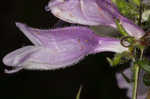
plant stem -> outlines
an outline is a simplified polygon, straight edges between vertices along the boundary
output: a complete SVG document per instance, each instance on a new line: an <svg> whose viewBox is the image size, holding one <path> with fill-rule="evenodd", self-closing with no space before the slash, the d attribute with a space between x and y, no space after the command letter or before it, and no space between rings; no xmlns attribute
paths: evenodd
<svg viewBox="0 0 150 99"><path fill-rule="evenodd" d="M136 63L134 66L134 79L133 86L132 99L137 99L137 93L138 83L139 73L140 69L138 65Z"/></svg>
<svg viewBox="0 0 150 99"><path fill-rule="evenodd" d="M134 73L133 77L134 83L133 81L133 86L132 99L137 99L137 92L138 84L139 76L140 68L138 64L134 64ZM143 55L144 49L140 49L140 56L139 60L142 60L143 59Z"/></svg>
<svg viewBox="0 0 150 99"><path fill-rule="evenodd" d="M138 64L134 64L134 69L133 73L134 71L133 78L134 82L133 83L133 88L132 95L132 99L137 99L137 92L138 84L139 76L140 68ZM140 4L139 13L139 18L138 23L140 27L142 24L142 15L143 9L142 0L140 0ZM140 60L142 60L143 53L143 49L139 49L141 50L140 56ZM135 59L135 61L136 61L136 60Z"/></svg>

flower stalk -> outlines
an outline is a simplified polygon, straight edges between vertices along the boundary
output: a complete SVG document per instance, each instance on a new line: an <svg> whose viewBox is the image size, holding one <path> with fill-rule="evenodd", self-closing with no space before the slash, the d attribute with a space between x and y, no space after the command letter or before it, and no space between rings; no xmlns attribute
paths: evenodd
<svg viewBox="0 0 150 99"><path fill-rule="evenodd" d="M133 84L133 88L132 99L137 99L137 93L138 83L139 73L140 69L138 65L136 63L134 66L134 77L133 78L134 80Z"/></svg>
<svg viewBox="0 0 150 99"><path fill-rule="evenodd" d="M138 64L134 64L134 69L133 73L134 71L133 81L134 79L133 86L132 99L137 99L137 95L138 83L139 78L140 66ZM142 13L143 7L142 0L140 0L139 11L139 16L138 25L140 26L142 23ZM143 49L141 47L140 52L140 59L138 60L142 60L143 53Z"/></svg>
<svg viewBox="0 0 150 99"><path fill-rule="evenodd" d="M139 78L140 68L139 64L134 64L134 65L133 69L134 67L133 75L133 86L132 99L137 99L137 94L138 84ZM144 51L141 47L140 49L140 55L139 60L142 61L143 59L143 51ZM136 62L138 60L137 58ZM136 57L136 56L135 55L135 57Z"/></svg>

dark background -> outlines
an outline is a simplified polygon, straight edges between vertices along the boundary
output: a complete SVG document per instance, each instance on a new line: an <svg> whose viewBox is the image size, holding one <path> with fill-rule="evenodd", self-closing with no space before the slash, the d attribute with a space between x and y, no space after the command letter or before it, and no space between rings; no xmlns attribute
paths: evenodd
<svg viewBox="0 0 150 99"><path fill-rule="evenodd" d="M106 57L112 57L114 53L102 53L94 55L91 55L87 57L79 63L69 68L52 71L31 71L23 70L17 73L9 75L3 73L3 69L7 67L1 61L4 56L8 53L14 50L24 46L32 44L15 26L15 22L22 22L27 24L33 27L40 28L53 28L54 24L59 20L48 12L44 11L44 6L48 4L48 0L4 0L0 2L0 60L0 99L57 99L75 99L77 93L81 84L83 88L80 99L125 99L125 90L121 90L117 87L117 83L115 77L115 72L119 69L115 68L111 68L106 60ZM64 22L63 25L71 25Z"/></svg>

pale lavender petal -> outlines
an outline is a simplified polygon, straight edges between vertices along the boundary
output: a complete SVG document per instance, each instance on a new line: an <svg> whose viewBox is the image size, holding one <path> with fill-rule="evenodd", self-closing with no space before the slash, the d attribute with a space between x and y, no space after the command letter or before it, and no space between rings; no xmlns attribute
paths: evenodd
<svg viewBox="0 0 150 99"><path fill-rule="evenodd" d="M115 18L120 16L120 15L117 8L111 1L112 0L65 0L54 0L49 2L48 6L46 6L46 10L48 11L52 10L50 11L57 17L65 21L72 23L77 23L87 25L108 25L114 27L115 27L114 17Z"/></svg>
<svg viewBox="0 0 150 99"><path fill-rule="evenodd" d="M47 11L51 10L52 13L57 17L65 21L72 23L77 23L88 24L86 25L90 24L92 25L97 23L98 25L97 21L96 23L92 21L91 22L86 20L83 14L82 13L80 5L80 1L78 0L66 0L68 1L62 0L54 0L49 2L48 6L46 6Z"/></svg>
<svg viewBox="0 0 150 99"><path fill-rule="evenodd" d="M133 83L128 83L125 79L121 74L122 73L117 73L116 76L119 88L123 89L127 89L127 96L131 99L132 97L132 89ZM142 72L141 70L139 80L138 84L139 84L138 88L137 99L146 99L147 93L149 88L145 86L142 79L143 74L143 70ZM129 69L125 69L123 72L131 81L133 74L131 70L131 68L127 68Z"/></svg>
<svg viewBox="0 0 150 99"><path fill-rule="evenodd" d="M5 73L10 74L18 72L24 68L22 67L12 67L14 68L10 70L6 69L4 71Z"/></svg>
<svg viewBox="0 0 150 99"><path fill-rule="evenodd" d="M20 64L24 61L25 56L28 56L26 55L30 56L30 52L31 54L35 49L36 51L35 47L31 46L27 46L25 47L24 47L10 53L3 58L3 63L7 65L8 66L21 66L18 64ZM24 57L24 58L20 58L20 57Z"/></svg>
<svg viewBox="0 0 150 99"><path fill-rule="evenodd" d="M22 65L24 61L24 59L25 61L27 57L28 58L32 52L34 52L36 50L35 47L31 46L28 46L24 47L10 53L3 58L3 62L5 65L13 67L13 68L14 69L10 70L5 69L5 72L8 73L13 73L18 71L22 69L23 69Z"/></svg>
<svg viewBox="0 0 150 99"><path fill-rule="evenodd" d="M18 68L26 69L41 70L50 70L59 68L63 68L67 66L69 66L76 63L83 58L86 54L81 51L80 46L76 45L68 44L69 45L64 45L64 49L60 50L57 50L53 47L49 48L37 46L27 46L16 50L10 53L4 57L3 62L5 65L12 66L14 70L6 70L6 73L13 73L14 71L18 71ZM65 49L66 48L68 49Z"/></svg>
<svg viewBox="0 0 150 99"><path fill-rule="evenodd" d="M37 40L40 42L39 44L35 43L36 47L25 47L17 50L11 53L4 57L3 61L4 63L5 64L9 66L15 66L15 70L9 71L5 71L8 73L12 73L19 69L16 67L22 67L28 69L38 69L42 70L53 69L62 68L76 63L80 60L85 56L89 54L90 52L94 50L94 49L97 45L99 41L98 40L98 36L95 35L92 31L87 28L83 27L70 27L57 29L51 30L44 30L36 29L32 28L20 23L17 23L17 25L20 29L21 30L26 33L27 37L32 41Z"/></svg>
<svg viewBox="0 0 150 99"><path fill-rule="evenodd" d="M72 65L77 63L82 59L89 54L93 53L97 53L92 51L94 50L92 49L91 48L91 52L87 46L87 48L83 45L82 47L82 43L78 43L83 41L66 41L68 42L58 43L57 42L57 47L55 46L44 47L40 46L27 46L16 50L10 53L3 58L3 62L5 65L13 67L12 70L5 70L6 73L13 73L18 71L22 69L42 70L51 70L60 68L64 68ZM106 48L103 49L104 45L98 45L103 48L99 49L101 50L97 50L97 52L110 51L115 51L115 49L110 50ZM98 40L102 42L104 42L105 43L106 38L102 38ZM107 40L106 42L107 45ZM87 42L86 40L85 42ZM108 46L110 46L109 44Z"/></svg>
<svg viewBox="0 0 150 99"><path fill-rule="evenodd" d="M81 49L86 48L86 50L92 52L94 49L94 52L99 52L106 51L117 52L121 53L119 52L127 51L128 49L124 47L120 44L120 40L104 37L97 36L97 35L93 33L90 29L83 27L70 27L54 29L45 30L37 29L29 27L26 25L19 23L17 23L19 28L24 28L21 30L27 30L22 32L27 33L35 39L36 39L41 42L42 46L50 47L53 46L57 49L63 49L64 46L61 45L65 45L67 43L79 44L81 47Z"/></svg>
<svg viewBox="0 0 150 99"><path fill-rule="evenodd" d="M109 3L107 6L105 1L101 1L100 3L100 0L80 0L81 8L83 14L86 18L87 20L97 22L100 24L98 25L109 25L111 26L112 25L113 27L114 23L114 18L112 14L106 9L106 5L109 9L109 5L108 7Z"/></svg>
<svg viewBox="0 0 150 99"><path fill-rule="evenodd" d="M120 43L120 40L115 39L106 37L105 38L103 37L101 38L99 38L99 43L97 47L96 47L94 51L97 52L107 52L105 51L110 52L108 51L113 52L120 53L126 51L128 51L128 48L123 47Z"/></svg>
<svg viewBox="0 0 150 99"><path fill-rule="evenodd" d="M124 17L120 17L120 22L125 29L129 35L135 37L137 39L142 38L140 37L144 36L145 33L144 32L141 28L136 25L131 21Z"/></svg>
<svg viewBox="0 0 150 99"><path fill-rule="evenodd" d="M17 25L22 32L32 41L33 41L37 40L39 43L40 44L36 44L33 42L36 46L37 45L49 47L54 46L56 49L61 50L63 49L63 45L68 44L66 43L70 43L80 45L81 49L84 48L86 48L87 51L93 49L93 47L95 47L98 43L98 36L94 34L91 30L85 27L74 27L76 26L62 28L52 29L40 29L32 28L26 25L21 23L17 23Z"/></svg>
<svg viewBox="0 0 150 99"><path fill-rule="evenodd" d="M116 6L112 1L113 0L96 0L97 4L102 7L106 9L113 17L118 18L120 15L118 8Z"/></svg>
<svg viewBox="0 0 150 99"><path fill-rule="evenodd" d="M6 65L11 66L14 68L11 70L5 70L6 73L13 73L18 71L22 69L26 69L41 70L50 70L54 69L63 68L67 66L70 66L78 62L86 56L91 53L92 53L93 49L89 50L88 45L87 47L81 42L85 42L89 44L88 41L82 41L82 39L78 41L71 40L67 41L57 42L56 45L51 46L47 47L37 46L27 46L19 49L13 52L12 52L4 57L3 62ZM106 39L102 39L102 37L99 41L105 42ZM102 49L101 52L106 50ZM102 45L101 47L103 47ZM100 50L99 51L100 53Z"/></svg>
<svg viewBox="0 0 150 99"><path fill-rule="evenodd" d="M48 8L49 11L50 9L52 13L57 17L65 21L72 23L77 23L87 25L108 25L112 24L113 20L113 18L110 14L110 13L106 11L106 9L99 6L95 1L96 0L69 0L65 1L65 0L63 2L58 0L53 0L52 2L51 0L46 8Z"/></svg>
<svg viewBox="0 0 150 99"><path fill-rule="evenodd" d="M116 76L119 88L123 89L127 89L127 96L131 98L132 96L132 84L127 82L123 76L122 77L121 73L117 73ZM132 73L130 69L130 68L127 69L122 72L130 79L132 78Z"/></svg>
<svg viewBox="0 0 150 99"><path fill-rule="evenodd" d="M33 44L38 45L42 45L42 43L36 36L35 38L35 33L37 33L39 33L35 31L37 30L34 30L34 33L30 31L33 31L31 27L31 30L29 27L29 30L25 24L18 23L17 21L16 25L24 34L24 35L28 37L28 38Z"/></svg>

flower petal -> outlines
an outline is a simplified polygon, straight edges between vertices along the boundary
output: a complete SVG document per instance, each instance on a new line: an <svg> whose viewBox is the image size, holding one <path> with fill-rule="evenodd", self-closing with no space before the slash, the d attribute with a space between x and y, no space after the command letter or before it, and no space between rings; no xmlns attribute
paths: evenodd
<svg viewBox="0 0 150 99"><path fill-rule="evenodd" d="M127 33L131 36L136 37L134 38L139 39L143 36L144 36L145 33L144 32L141 28L136 25L131 21L124 17L121 17L120 20L120 22L125 29Z"/></svg>
<svg viewBox="0 0 150 99"><path fill-rule="evenodd" d="M73 42L84 43L83 45L90 47L88 48L94 48L91 46L95 46L98 43L97 38L97 36L89 29L85 27L73 27L75 26L63 28L51 29L40 29L32 28L26 25L21 23L17 23L17 25L22 31L35 45L46 46L46 47L53 46L57 47L57 43L59 43L63 44L63 42ZM38 43L34 42L36 41L40 42ZM87 42L88 41L90 42Z"/></svg>
<svg viewBox="0 0 150 99"><path fill-rule="evenodd" d="M106 37L105 38L104 37L100 38L99 39L99 44L97 45L97 49L96 47L94 51L97 53L98 52L107 52L105 51L120 53L126 51L128 51L128 48L123 47L120 43L120 40Z"/></svg>
<svg viewBox="0 0 150 99"><path fill-rule="evenodd" d="M30 56L30 52L31 53L37 49L33 46L27 46L25 47L24 47L10 53L3 58L3 63L8 66L21 66L19 64L23 63L24 61L25 59L26 61L26 56Z"/></svg>
<svg viewBox="0 0 150 99"><path fill-rule="evenodd" d="M38 39L41 43L43 47L44 46L49 47L54 46L59 49L59 48L60 45L63 45L63 41L65 45L65 43L76 42L78 44L79 42L80 46L81 46L85 48L89 51L95 49L94 52L110 51L115 52L119 52L127 51L128 49L124 47L120 44L120 40L104 37L97 36L97 35L93 33L90 29L83 27L70 27L54 29L44 30L32 28L20 23L17 23L21 25L20 26L19 28L26 28L24 29L29 31L28 32L26 32L33 36L32 38ZM61 49L64 47L62 46L62 48L60 48Z"/></svg>
<svg viewBox="0 0 150 99"><path fill-rule="evenodd" d="M105 24L107 25L111 24L113 20L112 21L112 16L110 16L108 12L103 8L99 7L95 1L93 3L93 0L68 0L63 2L56 0L52 1L50 1L47 7L49 12L50 9L52 13L57 17L65 21L72 23L77 23L87 25L98 25L102 24L101 25Z"/></svg>
<svg viewBox="0 0 150 99"><path fill-rule="evenodd" d="M80 5L80 1L78 0L69 0L62 2L58 0L54 0L49 2L48 6L46 6L47 11L50 11L50 9L52 13L57 17L65 21L72 23L78 23L87 24L91 24L91 25L95 24L95 23L91 21L91 22L86 20L82 13Z"/></svg>
<svg viewBox="0 0 150 99"><path fill-rule="evenodd" d="M31 46L27 46L25 47L24 47L10 53L3 58L3 62L5 65L13 67L13 68L14 69L10 70L5 69L5 72L8 73L13 73L18 71L24 68L23 67L22 65L25 60L29 57L30 57L30 53L34 52L36 49L35 47Z"/></svg>
<svg viewBox="0 0 150 99"><path fill-rule="evenodd" d="M116 76L119 88L123 89L121 88L128 89L127 92L127 96L131 98L132 96L132 84L128 83L124 77L123 77L121 73L117 73ZM130 68L127 69L122 72L127 76L125 77L129 77L127 78L132 79L131 76L132 78L132 73L130 69Z"/></svg>
<svg viewBox="0 0 150 99"><path fill-rule="evenodd" d="M42 45L42 43L36 36L35 38L35 33L39 33L35 31L37 30L32 30L32 28L29 28L24 24L17 22L16 25L24 34L24 35L28 37L28 38L33 44L38 45Z"/></svg>
<svg viewBox="0 0 150 99"><path fill-rule="evenodd" d="M78 62L82 59L89 54L93 53L97 53L89 50L88 49L90 48L81 45L79 44L83 44L75 41L74 41L67 41L60 43L57 43L57 47L55 46L44 47L40 46L27 46L19 49L10 53L3 58L3 63L6 65L13 67L13 69L11 70L5 70L6 73L13 73L18 71L22 69L26 69L41 70L50 70L55 69L62 68L73 65L74 64ZM107 41L105 42L106 39L102 39L102 37L99 41L103 42L106 43L98 48L100 49L95 51L99 52L108 51L114 51L119 52L116 48L116 50L114 49L110 50L111 48L112 47L106 48L108 47L104 47L107 45ZM109 45L108 46L112 46L110 45ZM81 40L80 42L82 42ZM101 47L101 49L99 48Z"/></svg>
<svg viewBox="0 0 150 99"><path fill-rule="evenodd" d="M12 66L13 68L13 70L5 70L6 73L14 73L16 71L20 70L24 68L25 69L42 70L48 70L60 68L65 68L63 67L69 66L76 63L84 57L87 53L83 51L81 51L80 46L76 45L68 44L69 45L64 45L65 48L61 50L55 50L57 49L53 47L49 48L37 46L27 46L16 50L10 53L3 58L3 62L5 65ZM66 48L68 49L65 49Z"/></svg>
<svg viewBox="0 0 150 99"><path fill-rule="evenodd" d="M91 21L98 22L100 26L101 25L115 26L113 25L115 25L114 18L115 17L117 16L113 16L116 14L116 9L114 9L111 7L112 5L104 0L103 1L99 0L80 0L81 8L83 14L86 18L86 19ZM112 14L111 12L112 10Z"/></svg>
<svg viewBox="0 0 150 99"><path fill-rule="evenodd" d="M53 69L62 68L66 66L69 66L73 64L78 62L80 60L85 56L89 54L91 50L92 50L97 46L98 42L98 38L93 32L86 28L80 28L75 27L73 28L57 29L50 32L51 31L43 30L39 30L39 32L44 32L43 34L39 35L40 34L34 35L34 36L44 43L45 46L39 46L39 45L34 47L32 46L22 48L15 51L11 53L4 57L3 61L4 63L5 64L9 66L15 66L15 69L19 69L16 67L21 67L29 69L44 69L42 70ZM17 70L12 70L14 71L7 71L5 72L10 73L15 71Z"/></svg>

